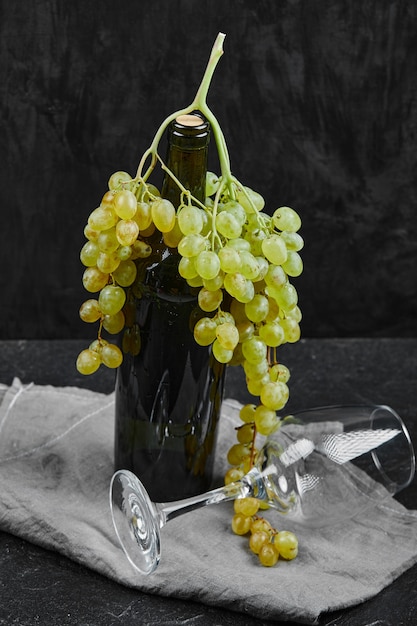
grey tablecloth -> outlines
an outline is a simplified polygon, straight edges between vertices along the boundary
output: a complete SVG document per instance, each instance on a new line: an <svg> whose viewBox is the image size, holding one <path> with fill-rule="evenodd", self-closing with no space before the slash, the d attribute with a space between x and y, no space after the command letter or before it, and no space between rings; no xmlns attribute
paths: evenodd
<svg viewBox="0 0 417 626"><path fill-rule="evenodd" d="M0 529L61 553L125 585L150 593L191 599L269 619L314 623L321 613L357 604L373 596L417 561L417 511L408 511L388 495L376 505L354 519L319 530L295 528L300 542L299 556L293 562L279 562L275 568L262 568L247 549L247 539L234 536L229 529L233 504L227 503L198 510L170 522L162 531L162 561L156 572L147 578L136 573L126 559L117 542L110 515L108 492L113 463L113 428L114 398L86 390L32 385L24 386L16 379L11 387L0 386ZM234 400L226 400L223 405L216 471L220 477L225 471L225 451L234 439L234 427L238 422L237 411L239 406ZM283 528L275 516L275 525Z"/></svg>

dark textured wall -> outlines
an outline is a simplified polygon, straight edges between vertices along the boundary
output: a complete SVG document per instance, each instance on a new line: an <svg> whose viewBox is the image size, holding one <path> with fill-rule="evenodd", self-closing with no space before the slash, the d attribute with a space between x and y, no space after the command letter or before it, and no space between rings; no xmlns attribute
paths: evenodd
<svg viewBox="0 0 417 626"><path fill-rule="evenodd" d="M31 2L2 2L0 6L0 133L1 271L0 338L88 336L90 329L78 320L78 307L86 295L81 285L82 268L78 259L85 221L104 192L109 175L119 168L135 173L139 158L160 122L173 111L191 102L218 31L226 32L225 51L214 78L208 102L221 123L229 145L235 176L264 194L271 210L284 203L299 209L303 222L305 272L296 282L304 315L303 336L417 336L417 297L417 166L416 133L417 117L417 6L414 0L353 2L344 0L87 0L39 0Z"/></svg>

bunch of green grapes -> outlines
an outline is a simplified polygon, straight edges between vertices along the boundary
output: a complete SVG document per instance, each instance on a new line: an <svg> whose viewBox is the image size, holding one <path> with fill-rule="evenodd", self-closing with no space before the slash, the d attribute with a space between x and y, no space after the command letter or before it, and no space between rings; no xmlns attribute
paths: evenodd
<svg viewBox="0 0 417 626"><path fill-rule="evenodd" d="M135 282L137 275L136 259L144 259L150 256L153 248L143 239L154 231L154 227L149 203L143 201L147 194L154 199L160 194L153 185L143 186L136 184L127 172L115 172L110 178L108 184L109 189L104 194L99 206L90 213L84 233L87 240L80 251L80 258L85 268L82 280L85 290L97 296L88 299L81 305L79 313L82 320L89 323L99 322L98 336L90 345L79 354L76 365L79 372L88 375L96 371L102 363L109 368L116 368L122 363L123 353L117 344L102 337L103 329L110 335L118 335L126 327L126 289ZM130 337L132 351L139 351L140 337L137 333L136 337Z"/></svg>
<svg viewBox="0 0 417 626"><path fill-rule="evenodd" d="M250 497L245 498L234 500L234 515L232 519L232 528L234 533L238 535L249 535L249 547L250 551L258 556L260 564L267 567L274 566L278 561L280 557L286 560L292 560L298 555L298 541L296 536L293 532L284 530L280 532L275 528L264 518L258 515L260 504L256 498Z"/></svg>
<svg viewBox="0 0 417 626"><path fill-rule="evenodd" d="M290 207L280 207L270 216L262 212L265 204L260 194L234 180L231 184L222 184L222 179L209 172L207 179L206 220L201 209L193 206L181 208L178 215L179 229L184 235L178 241L178 250L182 258L179 264L179 273L191 286L200 288L198 298L200 308L207 313L194 326L194 338L199 345L212 347L213 356L220 362L243 366L248 392L258 399L258 404L246 404L239 413L243 424L237 428L237 441L228 452L228 461L231 466L225 477L226 484L239 480L255 463L257 451L255 442L257 434L269 436L279 428L281 421L277 413L285 407L289 397L288 381L290 377L289 369L277 360L277 348L284 343L293 343L299 339L301 314L296 290L289 279L301 275L303 264L299 253L303 246L303 238L298 234L301 224L300 216ZM267 543L256 552L264 565L274 565L279 557L278 545L283 546L281 556L289 558L288 544L292 546L291 559L297 555L297 538L291 533L283 545L283 535L272 529ZM236 502L237 511L232 521L232 530L238 534L244 534L250 530L254 514L263 505L252 498ZM253 551L259 537L256 532L249 544ZM257 517L257 524L268 523L262 518Z"/></svg>

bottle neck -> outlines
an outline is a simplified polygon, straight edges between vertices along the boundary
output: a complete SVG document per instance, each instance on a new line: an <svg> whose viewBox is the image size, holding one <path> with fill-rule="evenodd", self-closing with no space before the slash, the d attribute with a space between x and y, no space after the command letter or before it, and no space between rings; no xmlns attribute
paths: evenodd
<svg viewBox="0 0 417 626"><path fill-rule="evenodd" d="M210 132L209 123L198 114L180 116L170 125L168 133L168 148L166 162L168 168L187 190L200 202L204 202L205 196L208 150ZM166 173L162 185L161 195L172 202L175 207L179 207L181 191L170 175Z"/></svg>

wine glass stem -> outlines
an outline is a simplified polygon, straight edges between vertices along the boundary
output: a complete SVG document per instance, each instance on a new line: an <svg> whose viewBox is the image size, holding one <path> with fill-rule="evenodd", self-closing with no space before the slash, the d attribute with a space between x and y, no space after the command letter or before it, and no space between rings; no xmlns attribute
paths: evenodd
<svg viewBox="0 0 417 626"><path fill-rule="evenodd" d="M252 494L252 488L250 482L243 478L241 481L235 482L213 490L184 499L165 503L154 503L159 517L161 529L169 520L191 511L208 505L215 504L249 496Z"/></svg>

